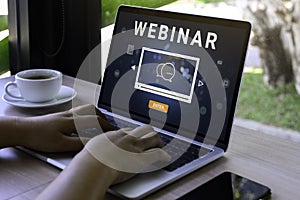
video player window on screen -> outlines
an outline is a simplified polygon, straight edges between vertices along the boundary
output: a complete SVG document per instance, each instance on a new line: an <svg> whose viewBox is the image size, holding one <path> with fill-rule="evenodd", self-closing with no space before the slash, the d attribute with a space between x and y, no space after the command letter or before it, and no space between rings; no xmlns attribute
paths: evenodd
<svg viewBox="0 0 300 200"><path fill-rule="evenodd" d="M199 58L184 55L170 52L143 47L142 50L139 62L135 85L135 88L148 92L170 98L189 103L191 103L195 83L199 64Z"/></svg>
<svg viewBox="0 0 300 200"><path fill-rule="evenodd" d="M246 32L243 30L228 26L197 22L190 20L176 19L168 17L144 15L140 13L119 12L118 18L116 21L114 33L110 48L110 55L108 58L103 90L101 98L101 103L110 107L115 88L119 83L130 96L128 105L125 105L123 96L119 96L120 101L114 106L121 110L127 107L131 115L143 117L147 123L151 117L153 121L153 116L149 116L149 111L153 110L157 112L154 117L158 121L164 119L164 123L176 127L180 124L180 119L182 108L185 109L197 102L199 112L201 119L196 133L205 135L211 120L212 113L212 106L216 106L219 109L225 109L230 110L240 66L244 51L244 47ZM225 91L225 104L212 105L211 96L208 87L208 81L213 82L217 80L208 80L200 71L205 71L205 68L213 67L206 65L210 59L217 70ZM125 76L126 81L121 85L119 81ZM225 125L228 118L228 111L224 123Z"/></svg>

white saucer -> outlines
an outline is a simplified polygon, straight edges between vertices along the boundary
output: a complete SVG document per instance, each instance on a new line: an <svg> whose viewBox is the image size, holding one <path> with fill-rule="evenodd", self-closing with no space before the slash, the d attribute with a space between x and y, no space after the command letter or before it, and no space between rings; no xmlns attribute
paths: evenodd
<svg viewBox="0 0 300 200"><path fill-rule="evenodd" d="M11 97L6 94L3 94L2 99L7 103L14 106L28 108L35 108L48 107L65 103L75 98L75 97L77 93L73 88L66 86L62 86L57 96L53 100L45 102L37 103L29 102L23 99L18 99ZM19 94L19 92L17 88L9 90L14 94Z"/></svg>

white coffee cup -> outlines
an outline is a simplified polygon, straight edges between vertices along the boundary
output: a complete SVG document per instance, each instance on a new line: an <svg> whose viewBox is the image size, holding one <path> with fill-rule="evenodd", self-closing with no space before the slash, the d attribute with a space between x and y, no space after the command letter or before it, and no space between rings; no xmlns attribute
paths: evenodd
<svg viewBox="0 0 300 200"><path fill-rule="evenodd" d="M49 101L55 98L59 91L62 85L62 73L58 71L49 69L34 69L22 71L16 74L14 82L8 82L5 86L5 94L13 98L20 99L28 100L27 101L36 103ZM20 96L15 93L12 88L18 88Z"/></svg>

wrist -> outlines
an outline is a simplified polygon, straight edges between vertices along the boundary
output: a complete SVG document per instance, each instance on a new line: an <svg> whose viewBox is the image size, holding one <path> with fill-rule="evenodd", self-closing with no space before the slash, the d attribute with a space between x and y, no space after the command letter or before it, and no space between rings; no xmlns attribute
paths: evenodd
<svg viewBox="0 0 300 200"><path fill-rule="evenodd" d="M108 188L113 182L117 174L114 170L112 170L99 162L95 159L93 157L87 150L84 149L76 155L71 162L53 182L47 188L39 197L38 199L104 199L106 192ZM51 194L51 197L48 195Z"/></svg>
<svg viewBox="0 0 300 200"><path fill-rule="evenodd" d="M31 136L33 131L31 130L33 130L32 126L32 122L29 118L15 117L16 136L15 141L15 145L17 146L21 146L28 147L28 144L32 138L32 136Z"/></svg>
<svg viewBox="0 0 300 200"><path fill-rule="evenodd" d="M88 150L84 148L76 157L75 159L79 161L81 164L85 169L85 170L89 172L91 176L96 178L99 184L105 191L114 183L118 176L118 172L116 170L109 167L105 165L98 160L92 155L88 152ZM83 166L82 164L83 162L84 164Z"/></svg>

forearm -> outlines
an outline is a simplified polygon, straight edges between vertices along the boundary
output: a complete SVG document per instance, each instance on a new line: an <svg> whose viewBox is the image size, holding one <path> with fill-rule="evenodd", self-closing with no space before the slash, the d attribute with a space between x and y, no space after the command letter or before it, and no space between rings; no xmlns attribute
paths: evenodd
<svg viewBox="0 0 300 200"><path fill-rule="evenodd" d="M0 125L1 129L0 136L0 149L6 147L21 145L23 144L25 138L24 137L27 131L26 129L27 128L20 124L24 123L17 117L0 117Z"/></svg>
<svg viewBox="0 0 300 200"><path fill-rule="evenodd" d="M43 200L52 199L70 199L74 200L79 199L103 199L106 192L108 188L112 183L116 176L116 171L109 168L102 164L93 157L84 149L76 156L65 170L51 183L49 187L44 190L38 198Z"/></svg>

